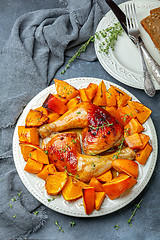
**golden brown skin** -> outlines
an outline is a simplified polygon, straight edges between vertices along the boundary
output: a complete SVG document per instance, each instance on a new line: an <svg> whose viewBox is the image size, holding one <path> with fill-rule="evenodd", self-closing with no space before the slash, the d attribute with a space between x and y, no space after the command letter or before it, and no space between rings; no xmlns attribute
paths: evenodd
<svg viewBox="0 0 160 240"><path fill-rule="evenodd" d="M77 175L79 180L83 181L84 182L88 182L92 179L91 178L100 176L101 175L107 171L111 168L111 165L112 161L106 156L91 156L80 154L77 155L78 160Z"/></svg>
<svg viewBox="0 0 160 240"><path fill-rule="evenodd" d="M85 102L82 102L74 108L67 111L64 115L54 122L49 124L46 124L39 128L39 133L42 138L49 136L53 132L57 132L66 130L74 128L84 128L82 135L83 149L86 154L100 153L109 149L114 146L118 146L123 136L123 127L116 121L114 117L109 114L106 110L93 104Z"/></svg>
<svg viewBox="0 0 160 240"><path fill-rule="evenodd" d="M69 132L65 133L61 133L57 134L47 143L46 148L50 162L54 164L59 171L65 171L65 170L69 173L70 173L76 177L78 176L78 179L82 181L87 182L93 177L99 176L111 168L111 161L106 157L93 156L89 156L81 154L81 148L78 134L74 132Z"/></svg>
<svg viewBox="0 0 160 240"><path fill-rule="evenodd" d="M52 163L53 163L59 171L63 171L67 170L69 172L73 174L76 174L77 170L77 166L78 162L77 155L79 153L81 153L81 147L79 137L77 133L73 132L66 132L68 133L63 133L55 134L53 138L48 142L45 149L48 151L48 156L51 164Z"/></svg>
<svg viewBox="0 0 160 240"><path fill-rule="evenodd" d="M48 136L53 132L58 132L70 129L77 128L83 128L88 126L88 109L90 106L90 104L86 102L82 102L84 103L77 104L77 105L75 108L71 109L61 116L60 118L53 122L48 124L46 124L40 127L39 130L38 130L41 137L44 138Z"/></svg>
<svg viewBox="0 0 160 240"><path fill-rule="evenodd" d="M45 150L47 150L50 163L53 163L59 171L65 171L65 170L73 175L83 182L89 182L92 177L97 177L104 173L111 168L111 164L114 159L114 154L112 154L104 156L90 156L81 154L81 148L78 134L74 132L66 132L68 133L63 133L55 134L53 138L47 143ZM128 151L128 148L124 148L126 149L121 150L121 155L117 156L122 158L126 158L126 157L131 159L135 157L134 152L133 150Z"/></svg>

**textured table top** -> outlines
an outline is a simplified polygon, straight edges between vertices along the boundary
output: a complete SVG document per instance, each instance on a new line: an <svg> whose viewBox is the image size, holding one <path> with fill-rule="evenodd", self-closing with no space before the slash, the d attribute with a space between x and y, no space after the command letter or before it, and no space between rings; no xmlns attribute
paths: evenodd
<svg viewBox="0 0 160 240"><path fill-rule="evenodd" d="M159 212L160 186L160 163L157 161L156 167L152 176L147 186L139 196L131 203L122 209L114 213L104 216L96 218L78 218L62 215L47 208L48 219L44 225L39 231L32 234L30 239L48 240L53 239L63 239L67 240L76 239L82 239L86 240L93 239L113 239L111 240L129 239L140 240L138 239L153 240L160 239L160 216ZM133 94L144 104L145 104L152 109L152 119L156 129L158 138L160 138L160 126L159 122L160 116L160 91L157 91L155 98L149 98L142 90L134 89L119 82L108 74L102 67L98 61L92 62L87 62L80 60L76 60L63 76L61 73L61 68L57 73L55 77L56 78L64 80L69 78L80 77L93 77L108 80L125 88ZM1 0L0 15L1 28L0 29L0 48L1 50L9 36L14 23L17 18L24 13L40 9L53 8L59 6L58 0L50 1L52 0L27 0L29 1L21 0ZM129 226L127 222L135 208L135 206L142 198L143 200L141 207L137 212L133 220L133 225ZM64 231L64 233L58 230L58 228L53 222L57 220ZM70 224L73 220L76 224L74 227L70 227ZM121 227L117 230L113 227L118 224ZM68 59L66 59L66 63L63 65L66 65ZM158 155L159 160L160 155Z"/></svg>

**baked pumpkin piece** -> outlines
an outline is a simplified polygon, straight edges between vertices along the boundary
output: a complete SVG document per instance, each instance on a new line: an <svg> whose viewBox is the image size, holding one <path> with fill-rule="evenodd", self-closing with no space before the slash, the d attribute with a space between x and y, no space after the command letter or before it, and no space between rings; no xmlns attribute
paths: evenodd
<svg viewBox="0 0 160 240"><path fill-rule="evenodd" d="M148 119L152 112L150 109L141 103L134 101L128 101L128 104L131 110L135 115L139 122L142 124Z"/></svg>
<svg viewBox="0 0 160 240"><path fill-rule="evenodd" d="M67 99L68 100L72 99L73 98L74 98L79 95L79 91L77 89L66 82L61 80L55 79L54 79L56 90L58 95L60 95L62 97Z"/></svg>
<svg viewBox="0 0 160 240"><path fill-rule="evenodd" d="M53 95L54 94L49 94L45 101L44 102L42 106L48 110L52 112L55 112L61 115L65 113L68 109L66 105L58 98Z"/></svg>
<svg viewBox="0 0 160 240"><path fill-rule="evenodd" d="M86 188L82 188L82 192L83 202L86 214L88 215L92 213L94 209L95 199L95 192L94 187L88 187Z"/></svg>
<svg viewBox="0 0 160 240"><path fill-rule="evenodd" d="M95 96L93 100L93 104L97 105L98 106L106 106L106 86L103 80L102 80L100 84L99 83L98 88Z"/></svg>
<svg viewBox="0 0 160 240"><path fill-rule="evenodd" d="M20 143L21 152L25 161L29 160L27 159L31 157L30 151L31 152L33 153L33 151L37 150L39 152L38 155L36 155L34 152L35 155L34 156L40 156L38 157L40 162L43 162L43 158L47 165L48 163L48 159L47 161L48 157L47 154L38 146L28 143ZM36 161L38 160L36 159L35 159ZM33 158L33 154L32 156Z"/></svg>
<svg viewBox="0 0 160 240"><path fill-rule="evenodd" d="M139 150L136 154L136 161L142 165L145 165L152 151L152 146L148 143L147 143L144 149Z"/></svg>
<svg viewBox="0 0 160 240"><path fill-rule="evenodd" d="M54 172L54 173L48 176L45 186L46 190L48 195L55 195L59 194L65 185L68 179L68 177L67 173L63 172Z"/></svg>
<svg viewBox="0 0 160 240"><path fill-rule="evenodd" d="M24 170L30 173L32 173L36 174L40 172L41 171L43 167L43 163L40 163L30 158L29 158L25 166Z"/></svg>
<svg viewBox="0 0 160 240"><path fill-rule="evenodd" d="M24 142L30 143L32 144L39 145L39 136L38 132L36 128L27 128L24 126L18 126L18 132L19 140L21 143Z"/></svg>
<svg viewBox="0 0 160 240"><path fill-rule="evenodd" d="M44 124L47 123L48 123L49 118L41 112L37 110L30 109L30 110L26 117L25 122L25 127L39 127Z"/></svg>
<svg viewBox="0 0 160 240"><path fill-rule="evenodd" d="M95 192L95 208L98 212L100 208L105 197L105 192Z"/></svg>
<svg viewBox="0 0 160 240"><path fill-rule="evenodd" d="M47 164L49 164L49 160L47 154L40 148L36 148L38 149L34 149L29 152L29 157L40 163Z"/></svg>
<svg viewBox="0 0 160 240"><path fill-rule="evenodd" d="M136 184L137 180L130 176L124 173L123 173L119 174L119 175L109 182L102 185L104 190L108 197L112 200L118 197L125 191L128 189L132 188L135 184Z"/></svg>
<svg viewBox="0 0 160 240"><path fill-rule="evenodd" d="M141 140L143 145L142 146L140 149L143 149L149 141L150 139L150 137L148 135L144 134L139 134Z"/></svg>
<svg viewBox="0 0 160 240"><path fill-rule="evenodd" d="M47 109L41 106L39 107L35 109L33 109L41 112L45 115L48 116L48 112Z"/></svg>
<svg viewBox="0 0 160 240"><path fill-rule="evenodd" d="M55 164L47 164L49 165L45 165L42 170L43 171L41 171L36 175L40 178L41 178L46 181L50 173L51 174L52 174L57 171L54 165Z"/></svg>
<svg viewBox="0 0 160 240"><path fill-rule="evenodd" d="M108 182L112 180L113 177L112 174L111 170L108 170L108 171L98 177L97 176L97 180L101 182L102 183Z"/></svg>
<svg viewBox="0 0 160 240"><path fill-rule="evenodd" d="M93 99L97 91L98 85L93 83L92 84L91 82L85 90L87 96L90 101Z"/></svg>
<svg viewBox="0 0 160 240"><path fill-rule="evenodd" d="M96 193L97 192L103 192L102 184L94 177L92 178L91 179L89 183L90 186L93 187L94 187Z"/></svg>
<svg viewBox="0 0 160 240"><path fill-rule="evenodd" d="M117 105L117 96L118 94L114 87L113 88L112 84L108 90L106 90L106 103L107 107L116 107Z"/></svg>
<svg viewBox="0 0 160 240"><path fill-rule="evenodd" d="M62 190L62 195L66 201L70 201L75 200L81 197L82 197L82 187L87 187L87 184L84 183L70 176L69 176L68 180L66 184Z"/></svg>
<svg viewBox="0 0 160 240"><path fill-rule="evenodd" d="M81 89L80 88L79 93L80 97L82 102L90 102L90 101L86 93L86 92L85 88Z"/></svg>
<svg viewBox="0 0 160 240"><path fill-rule="evenodd" d="M132 99L129 95L120 89L115 86L113 86L117 92L117 107L122 107L126 106L128 101Z"/></svg>
<svg viewBox="0 0 160 240"><path fill-rule="evenodd" d="M134 178L137 178L138 176L138 164L134 161L127 159L117 159L112 162L112 166L117 172L121 173L123 172Z"/></svg>
<svg viewBox="0 0 160 240"><path fill-rule="evenodd" d="M67 100L67 99L62 97L62 96L57 94L53 94L53 96L55 96L57 98L66 105L67 104L69 100Z"/></svg>
<svg viewBox="0 0 160 240"><path fill-rule="evenodd" d="M67 106L68 110L75 107L79 102L79 98L72 98L67 104Z"/></svg>
<svg viewBox="0 0 160 240"><path fill-rule="evenodd" d="M143 144L140 137L138 133L135 133L135 134L128 136L125 137L125 144L126 144L130 147L128 148L135 149L136 150L141 148L143 145Z"/></svg>
<svg viewBox="0 0 160 240"><path fill-rule="evenodd" d="M142 125L137 119L133 118L132 118L124 128L124 136L132 135L136 133L141 133L144 129L144 127Z"/></svg>

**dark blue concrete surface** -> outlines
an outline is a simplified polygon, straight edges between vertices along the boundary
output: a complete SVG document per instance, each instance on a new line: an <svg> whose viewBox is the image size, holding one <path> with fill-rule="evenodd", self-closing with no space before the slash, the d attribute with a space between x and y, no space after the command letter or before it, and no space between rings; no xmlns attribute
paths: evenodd
<svg viewBox="0 0 160 240"><path fill-rule="evenodd" d="M89 240L107 240L123 240L127 239L140 240L160 240L160 206L159 208L160 200L160 165L159 160L160 156L159 154L155 170L147 186L139 196L130 204L117 212L102 217L94 218L76 218L60 214L49 209L47 209L48 219L43 227L39 231L32 234L30 239L48 240L53 239L70 240L74 239ZM159 140L160 136L160 92L159 90L154 98L149 98L142 90L134 89L119 82L108 74L102 67L98 61L92 62L87 62L79 60L76 60L66 72L63 76L60 72L61 68L57 73L55 77L56 78L64 80L68 78L79 77L95 77L108 80L124 87L137 97L143 104L145 104L152 109L152 119L155 125L158 137ZM13 25L16 19L21 15L27 12L45 8L54 8L58 6L58 0L0 0L0 21L1 25L0 30L0 49L2 49L10 34ZM143 197L143 201L141 207L137 212L133 220L133 226L128 226L127 221L130 217L136 205ZM57 219L64 232L65 233L60 232L53 222ZM76 224L74 228L70 228L70 221L74 221ZM120 227L118 231L113 227L118 224ZM68 59L66 59L65 65Z"/></svg>

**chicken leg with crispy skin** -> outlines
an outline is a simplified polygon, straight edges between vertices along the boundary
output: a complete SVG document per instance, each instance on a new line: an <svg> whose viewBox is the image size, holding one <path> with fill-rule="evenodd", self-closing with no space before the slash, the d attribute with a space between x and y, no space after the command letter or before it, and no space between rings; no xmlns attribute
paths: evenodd
<svg viewBox="0 0 160 240"><path fill-rule="evenodd" d="M116 121L114 117L109 114L106 110L93 104L85 102L79 104L74 108L69 110L62 116L57 120L50 124L46 124L39 128L39 133L42 138L46 137L52 133L74 128L84 128L82 135L83 150L87 154L95 154L103 152L115 146L119 145L120 142L123 136L123 129L121 125Z"/></svg>
<svg viewBox="0 0 160 240"><path fill-rule="evenodd" d="M66 171L76 177L80 180L85 182L89 182L92 177L96 177L99 176L111 168L111 164L114 159L113 154L106 156L90 156L81 154L81 148L78 134L74 132L66 132L68 133L63 133L55 134L53 138L47 143L46 148L50 162L54 164L59 171ZM121 157L124 158L126 153L124 149L121 154ZM133 153L130 152L130 156L132 157ZM129 158L128 152L127 150L127 158L128 156Z"/></svg>

